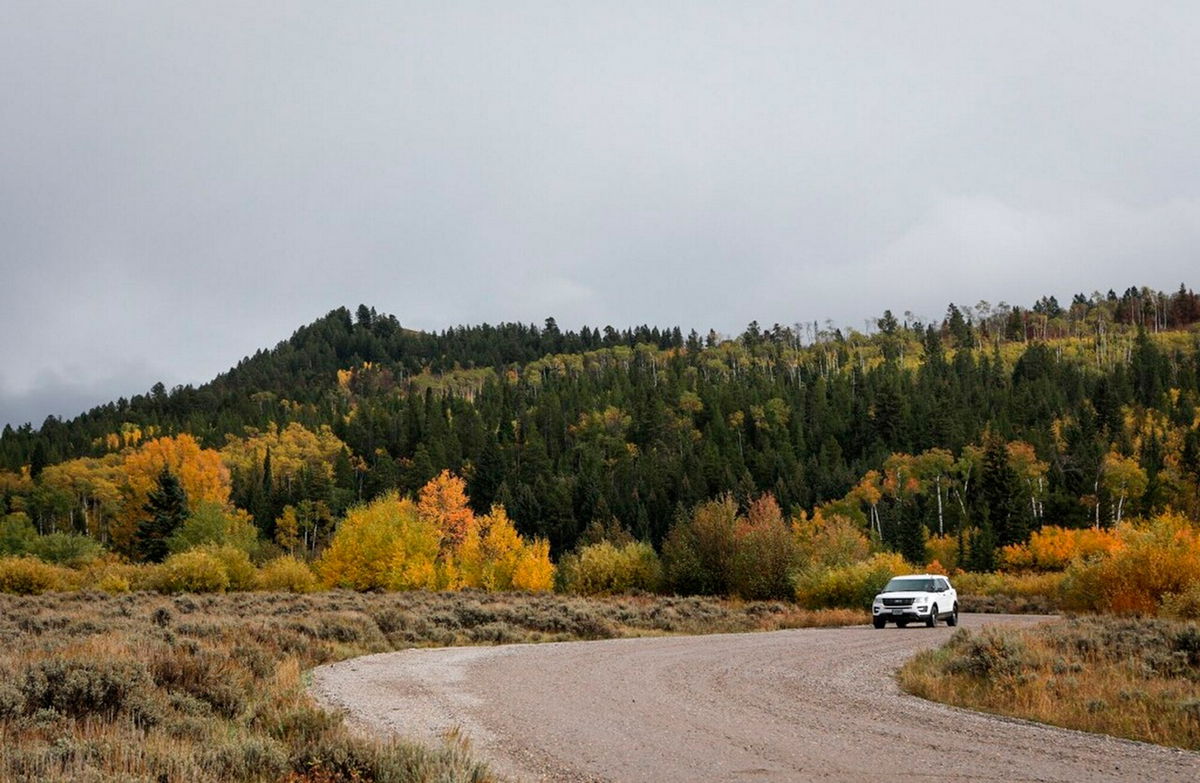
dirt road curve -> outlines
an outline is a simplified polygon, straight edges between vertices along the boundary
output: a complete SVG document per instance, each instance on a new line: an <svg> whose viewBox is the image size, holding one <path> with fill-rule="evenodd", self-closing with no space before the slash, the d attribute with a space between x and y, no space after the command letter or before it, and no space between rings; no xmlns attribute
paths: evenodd
<svg viewBox="0 0 1200 783"><path fill-rule="evenodd" d="M429 739L459 726L496 771L520 781L961 781L1200 781L1200 755L998 718L932 704L898 692L891 673L914 652L942 643L953 631L943 627L876 630L862 627L713 636L632 639L578 643L414 650L371 656L324 667L315 671L313 692L327 704L348 709L352 722L365 729ZM989 622L1029 623L1031 618L963 615L963 624L974 628Z"/></svg>

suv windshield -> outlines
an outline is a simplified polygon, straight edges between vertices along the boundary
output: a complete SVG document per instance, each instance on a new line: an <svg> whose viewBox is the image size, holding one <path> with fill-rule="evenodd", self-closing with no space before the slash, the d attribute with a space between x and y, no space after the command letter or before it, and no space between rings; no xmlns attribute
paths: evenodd
<svg viewBox="0 0 1200 783"><path fill-rule="evenodd" d="M887 583L883 592L935 592L934 580L923 578L894 578Z"/></svg>

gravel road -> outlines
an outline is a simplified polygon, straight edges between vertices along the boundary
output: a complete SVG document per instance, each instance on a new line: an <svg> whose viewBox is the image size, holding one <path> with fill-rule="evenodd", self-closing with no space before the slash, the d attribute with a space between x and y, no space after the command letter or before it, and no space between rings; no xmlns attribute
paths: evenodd
<svg viewBox="0 0 1200 783"><path fill-rule="evenodd" d="M689 637L648 638L552 644L410 650L355 659L316 669L312 691L327 706L345 709L352 724L364 730L431 741L456 728L468 736L476 750L499 773L517 781L1088 781L1200 781L1200 754L1064 730L937 705L899 692L892 672L914 652L943 643L953 631L947 627L884 630L865 627ZM1026 624L1047 618L962 615L967 628L997 622Z"/></svg>

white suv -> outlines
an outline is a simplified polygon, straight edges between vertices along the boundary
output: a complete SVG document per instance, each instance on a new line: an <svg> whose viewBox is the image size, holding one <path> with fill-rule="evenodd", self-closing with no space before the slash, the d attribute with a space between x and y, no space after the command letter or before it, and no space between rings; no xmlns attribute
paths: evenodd
<svg viewBox="0 0 1200 783"><path fill-rule="evenodd" d="M934 627L939 619L945 619L947 626L955 626L958 622L958 609L957 594L946 576L930 574L895 576L875 598L872 606L873 626L882 630L890 619L899 627L904 627L913 621L924 622L927 627Z"/></svg>

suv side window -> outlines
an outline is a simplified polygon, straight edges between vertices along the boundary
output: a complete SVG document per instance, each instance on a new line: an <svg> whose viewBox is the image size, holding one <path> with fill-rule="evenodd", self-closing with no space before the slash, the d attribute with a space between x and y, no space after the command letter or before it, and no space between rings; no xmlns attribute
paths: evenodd
<svg viewBox="0 0 1200 783"><path fill-rule="evenodd" d="M935 581L936 589L939 591L945 591L949 589L949 583L944 579L940 578Z"/></svg>

